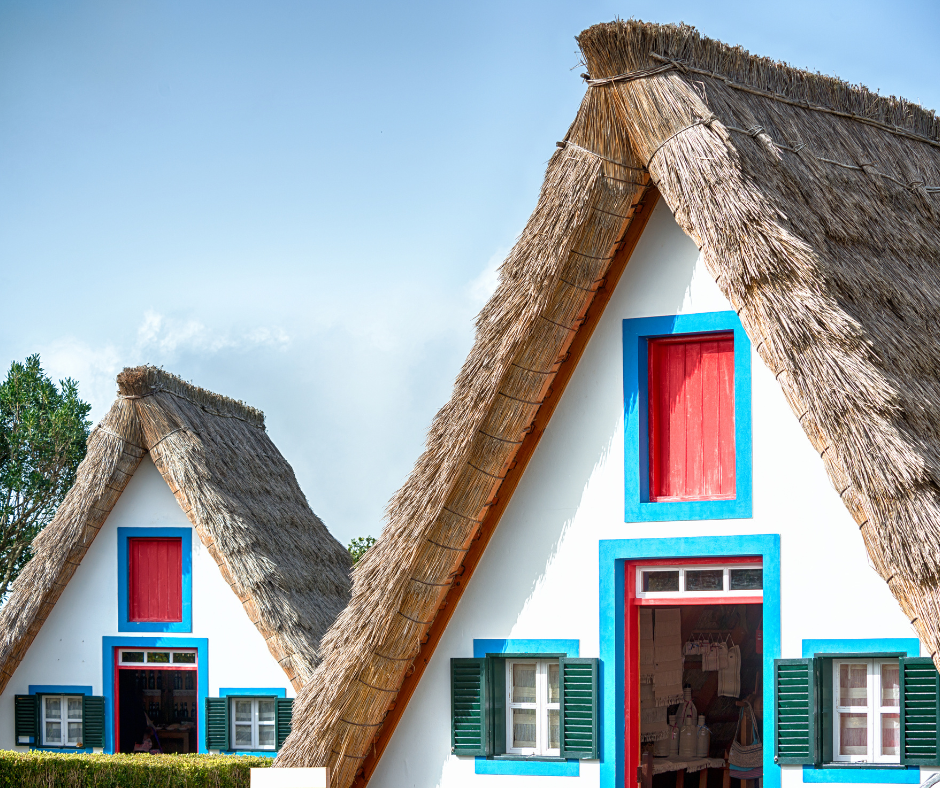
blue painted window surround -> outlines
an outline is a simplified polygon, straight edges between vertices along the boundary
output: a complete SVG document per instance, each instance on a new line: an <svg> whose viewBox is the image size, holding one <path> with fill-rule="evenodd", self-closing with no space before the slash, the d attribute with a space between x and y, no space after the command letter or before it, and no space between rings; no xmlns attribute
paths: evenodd
<svg viewBox="0 0 940 788"><path fill-rule="evenodd" d="M853 764L819 767L803 766L803 783L900 784L920 784L920 766L885 766L870 768ZM828 654L856 654L899 653L909 657L920 656L920 641L916 638L885 638L881 639L803 639L802 644L802 658L808 658Z"/></svg>
<svg viewBox="0 0 940 788"><path fill-rule="evenodd" d="M206 753L205 742L205 710L208 685L208 638L202 638L163 636L141 637L121 636L106 636L102 638L103 694L105 698L105 753L115 753L115 735L114 712L116 677L115 648L142 649L195 649L197 653L197 745L198 753ZM142 529L127 529L137 531Z"/></svg>
<svg viewBox="0 0 940 788"><path fill-rule="evenodd" d="M732 311L629 319L623 320L623 347L625 446L625 522L671 521L711 519L748 518L752 516L751 361L751 344L736 314ZM649 338L708 333L733 330L734 342L734 392L735 400L736 498L729 500L677 501L650 501L649 488L648 365L648 342Z"/></svg>
<svg viewBox="0 0 940 788"><path fill-rule="evenodd" d="M220 688L219 693L219 697L242 697L263 698L267 697L286 698L286 688ZM248 750L246 751L225 751L229 754L239 755L248 755L275 758L278 752L274 750Z"/></svg>
<svg viewBox="0 0 940 788"><path fill-rule="evenodd" d="M91 696L93 692L92 687L87 685L28 685L28 695L84 695ZM70 752L89 753L93 752L93 748L89 747L85 748L67 747L68 746L56 747L52 746L48 747L42 746L35 742L31 742L30 750L50 752Z"/></svg>
<svg viewBox="0 0 940 788"><path fill-rule="evenodd" d="M475 760L475 774L504 775L550 776L579 776L579 761L575 759L557 760L558 761L493 758L478 755ZM507 654L564 654L569 657L579 657L579 641L567 639L473 639L473 657L484 658L490 655Z"/></svg>
<svg viewBox="0 0 940 788"><path fill-rule="evenodd" d="M624 627L625 613L625 566L628 561L668 558L746 556L761 556L763 565L763 676L773 676L774 660L780 658L780 535L771 534L742 536L607 540L599 541L600 721L601 765L600 788L621 788L625 783L624 715L625 711ZM773 762L773 746L764 746L764 788L781 788L781 767ZM774 720L772 714L764 713L764 742L774 742ZM773 681L764 681L764 709L772 709L774 701Z"/></svg>
<svg viewBox="0 0 940 788"><path fill-rule="evenodd" d="M119 527L118 535L118 632L169 632L192 633L192 528L184 527L153 528ZM128 538L161 538L177 537L182 539L182 620L177 622L133 622L128 620L129 594Z"/></svg>

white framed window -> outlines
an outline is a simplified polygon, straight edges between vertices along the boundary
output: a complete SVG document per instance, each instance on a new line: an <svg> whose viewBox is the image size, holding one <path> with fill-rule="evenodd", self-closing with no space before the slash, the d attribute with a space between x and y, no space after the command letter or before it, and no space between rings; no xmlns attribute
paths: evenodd
<svg viewBox="0 0 940 788"><path fill-rule="evenodd" d="M507 712L506 727L506 752L510 754L560 756L560 710L559 660L518 659L506 661Z"/></svg>
<svg viewBox="0 0 940 788"><path fill-rule="evenodd" d="M275 727L275 698L250 698L236 697L230 699L231 745L233 750L274 750L276 738Z"/></svg>
<svg viewBox="0 0 940 788"><path fill-rule="evenodd" d="M81 695L42 695L42 704L41 708L42 720L42 746L71 747L79 747L82 743L83 699Z"/></svg>
<svg viewBox="0 0 940 788"><path fill-rule="evenodd" d="M900 763L900 676L898 659L876 659L847 659L833 660L833 760L839 762Z"/></svg>
<svg viewBox="0 0 940 788"><path fill-rule="evenodd" d="M118 662L119 666L158 665L162 666L177 665L185 665L189 667L197 667L197 652L193 650L155 650L133 649L119 649Z"/></svg>
<svg viewBox="0 0 940 788"><path fill-rule="evenodd" d="M747 563L674 566L656 566L640 567L636 573L637 585L636 592L637 598L677 598L685 596L706 597L762 597L762 563Z"/></svg>

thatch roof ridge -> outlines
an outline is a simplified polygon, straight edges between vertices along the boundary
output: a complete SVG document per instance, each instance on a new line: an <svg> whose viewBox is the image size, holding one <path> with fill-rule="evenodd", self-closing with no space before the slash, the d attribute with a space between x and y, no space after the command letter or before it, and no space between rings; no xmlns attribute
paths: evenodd
<svg viewBox="0 0 940 788"><path fill-rule="evenodd" d="M884 96L860 84L854 84L834 76L804 70L772 58L752 54L742 46L733 46L701 35L695 27L683 24L654 24L632 19L594 25L575 37L584 57L593 66L589 78L607 77L662 65L665 59L704 70L749 87L811 106L820 106L874 121L936 142L940 141L940 118L936 113L902 97Z"/></svg>
<svg viewBox="0 0 940 788"><path fill-rule="evenodd" d="M257 427L264 428L264 413L246 403L210 391L190 383L175 375L160 368L148 365L134 367L127 367L117 376L118 390L121 396L133 398L151 396L159 392L167 392L187 400L216 415L240 418Z"/></svg>
<svg viewBox="0 0 940 788"><path fill-rule="evenodd" d="M296 689L309 678L318 661L321 636L349 600L350 557L310 508L292 470L264 430L262 412L194 386L151 366L124 370L119 377L120 394L109 412L91 432L87 452L73 485L52 521L34 541L34 556L13 585L10 595L0 611L0 692L6 685L144 456L149 454L209 553Z"/></svg>

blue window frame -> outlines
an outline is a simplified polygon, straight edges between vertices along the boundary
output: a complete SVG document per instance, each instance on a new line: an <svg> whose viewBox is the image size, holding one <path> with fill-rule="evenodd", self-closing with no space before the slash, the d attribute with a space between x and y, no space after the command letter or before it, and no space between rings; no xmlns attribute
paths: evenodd
<svg viewBox="0 0 940 788"><path fill-rule="evenodd" d="M115 648L141 649L195 649L197 653L197 744L199 753L206 753L205 744L205 710L208 685L208 638L104 636L102 640L103 694L105 701L105 753L115 753L114 709L115 693ZM127 529L135 531L143 529Z"/></svg>
<svg viewBox="0 0 940 788"><path fill-rule="evenodd" d="M88 685L29 685L27 694L32 695L77 695L92 696L94 690ZM42 746L31 737L29 746L31 750L50 752L92 753L93 747L80 748L67 746Z"/></svg>
<svg viewBox="0 0 940 788"><path fill-rule="evenodd" d="M803 783L902 784L919 784L921 780L920 766L897 766L867 768L854 764L847 764L842 766L826 766L818 768L811 766L803 766ZM911 657L920 656L920 641L916 638L884 638L880 639L803 639L802 644L802 657L811 658L827 654L875 654L896 653Z"/></svg>
<svg viewBox="0 0 940 788"><path fill-rule="evenodd" d="M118 632L169 632L192 633L192 528L170 527L166 528L120 527L118 533ZM128 620L129 594L128 538L158 538L176 537L182 539L182 620L177 622L137 622Z"/></svg>
<svg viewBox="0 0 940 788"><path fill-rule="evenodd" d="M599 618L601 673L600 721L601 763L600 788L615 788L625 785L624 715L625 662L624 656L625 584L625 562L644 559L734 556L761 556L763 569L763 676L773 675L774 660L779 658L781 645L780 616L780 535L771 534L719 537L690 537L655 539L599 540ZM764 788L781 788L781 767L774 762L773 747L765 746L763 752ZM766 712L763 719L764 742L774 741L774 717ZM764 709L772 709L774 701L773 681L764 681Z"/></svg>
<svg viewBox="0 0 940 788"><path fill-rule="evenodd" d="M228 699L235 697L268 698L286 698L286 688L226 688L224 687L219 689L219 697ZM278 754L276 750L226 750L226 754L259 756L273 758Z"/></svg>
<svg viewBox="0 0 940 788"><path fill-rule="evenodd" d="M475 774L545 776L579 776L579 760L573 759L551 761L520 758L512 759L501 757L490 758L478 755L475 759ZM529 655L546 654L563 654L569 657L579 657L579 641L568 639L473 639L473 657L478 658L499 654L525 654Z"/></svg>
<svg viewBox="0 0 940 788"><path fill-rule="evenodd" d="M736 314L732 311L629 319L623 320L623 350L625 445L624 467L625 479L625 522L672 521L710 519L750 518L752 514L751 354L751 344ZM649 485L648 368L648 340L652 338L709 333L733 330L734 340L734 386L735 406L736 498L728 500L678 501L650 501Z"/></svg>

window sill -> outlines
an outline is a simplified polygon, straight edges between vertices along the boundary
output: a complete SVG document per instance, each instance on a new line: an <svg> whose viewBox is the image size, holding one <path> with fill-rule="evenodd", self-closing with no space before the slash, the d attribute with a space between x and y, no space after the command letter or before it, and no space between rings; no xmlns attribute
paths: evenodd
<svg viewBox="0 0 940 788"><path fill-rule="evenodd" d="M804 765L802 776L804 784L816 783L821 784L899 784L920 785L920 768L916 766L907 766L896 764L862 764L828 763L817 767Z"/></svg>
<svg viewBox="0 0 940 788"><path fill-rule="evenodd" d="M567 776L578 777L580 773L580 761L573 759L566 759L557 757L505 755L487 757L479 756L475 758L475 774L504 775L546 776Z"/></svg>

